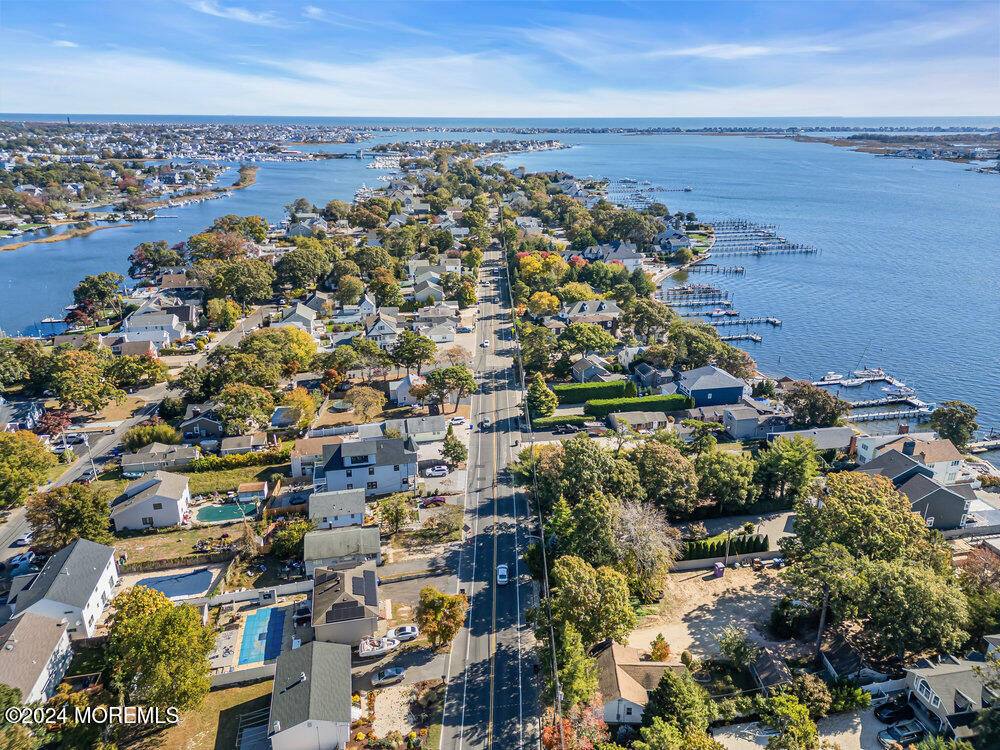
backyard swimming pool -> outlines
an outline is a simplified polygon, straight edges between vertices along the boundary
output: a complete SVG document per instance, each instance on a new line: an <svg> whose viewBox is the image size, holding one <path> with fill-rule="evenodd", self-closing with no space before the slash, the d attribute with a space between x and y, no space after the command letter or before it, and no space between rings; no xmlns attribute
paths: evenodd
<svg viewBox="0 0 1000 750"><path fill-rule="evenodd" d="M137 582L137 584L159 591L169 598L200 596L212 586L213 572L207 568L200 568L193 571L145 578Z"/></svg>
<svg viewBox="0 0 1000 750"><path fill-rule="evenodd" d="M283 628L285 616L284 610L276 607L272 607L258 610L247 616L243 632L238 665L254 663L276 658L280 654L282 643Z"/></svg>
<svg viewBox="0 0 1000 750"><path fill-rule="evenodd" d="M231 503L229 504L213 504L205 506L199 509L196 516L197 520L203 522L213 522L222 521L241 520L244 514L251 520L256 512L256 503Z"/></svg>

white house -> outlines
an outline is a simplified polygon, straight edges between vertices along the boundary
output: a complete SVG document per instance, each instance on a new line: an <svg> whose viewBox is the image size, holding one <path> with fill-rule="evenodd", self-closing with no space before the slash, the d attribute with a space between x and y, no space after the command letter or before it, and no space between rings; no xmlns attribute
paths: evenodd
<svg viewBox="0 0 1000 750"><path fill-rule="evenodd" d="M432 325L419 326L417 330L423 336L437 343L449 343L454 341L456 336L456 328L453 324L440 323Z"/></svg>
<svg viewBox="0 0 1000 750"><path fill-rule="evenodd" d="M590 652L597 665L599 691L604 701L604 720L610 725L639 725L650 694L657 686L664 673L669 670L678 673L687 669L683 664L643 660L641 652L637 649L607 640L595 645Z"/></svg>
<svg viewBox="0 0 1000 750"><path fill-rule="evenodd" d="M303 562L307 576L312 576L316 568L349 563L360 563L372 560L381 565L381 540L379 526L370 526L344 526L307 532L303 538Z"/></svg>
<svg viewBox="0 0 1000 750"><path fill-rule="evenodd" d="M308 499L308 516L315 524L317 529L327 529L348 526L359 526L363 524L365 512L365 491L359 488L355 489L312 493Z"/></svg>
<svg viewBox="0 0 1000 750"><path fill-rule="evenodd" d="M897 440L902 436L898 434L889 434L886 435L859 436L857 440L857 459L860 464L868 463L880 453L882 447ZM931 441L937 437L935 432L922 432L918 433L910 433L905 436L911 439L919 441Z"/></svg>
<svg viewBox="0 0 1000 750"><path fill-rule="evenodd" d="M282 653L276 663L267 733L272 750L343 750L350 739L352 679L351 672L351 648L347 645L314 641Z"/></svg>
<svg viewBox="0 0 1000 750"><path fill-rule="evenodd" d="M188 477L164 471L155 471L131 482L122 494L115 499L111 506L111 518L116 530L172 527L180 525L185 519L190 501Z"/></svg>
<svg viewBox="0 0 1000 750"><path fill-rule="evenodd" d="M422 376L414 374L409 374L398 380L392 381L389 385L389 398L396 404L401 406L406 405L411 406L421 403L420 399L413 396L410 391L413 387L426 385L426 379Z"/></svg>
<svg viewBox="0 0 1000 750"><path fill-rule="evenodd" d="M187 327L176 314L164 312L154 305L150 304L129 315L125 320L122 331L127 341L140 341L147 340L155 342L162 341L165 337L169 342L173 342L188 335Z"/></svg>
<svg viewBox="0 0 1000 750"><path fill-rule="evenodd" d="M67 622L70 638L93 637L98 621L105 607L111 599L118 577L114 548L84 539L78 539L50 557L39 572L16 576L12 582L8 601L13 617L19 617L28 612Z"/></svg>
<svg viewBox="0 0 1000 750"><path fill-rule="evenodd" d="M322 460L315 465L314 484L317 491L329 491L345 489L365 488L367 496L388 494L412 489L417 473L417 447L412 438L383 438L375 440L357 441L324 446Z"/></svg>
<svg viewBox="0 0 1000 750"><path fill-rule="evenodd" d="M51 698L66 672L73 657L67 622L31 613L26 613L0 627L0 673L4 684L20 690L23 704L43 702Z"/></svg>
<svg viewBox="0 0 1000 750"><path fill-rule="evenodd" d="M313 336L321 332L323 327L321 322L317 320L317 314L315 310L301 303L298 303L283 314L280 323L281 326L290 326L298 328Z"/></svg>
<svg viewBox="0 0 1000 750"><path fill-rule="evenodd" d="M368 320L365 330L365 336L372 339L380 346L384 348L388 347L396 341L400 333L401 328L394 317L390 316L384 312L380 312Z"/></svg>
<svg viewBox="0 0 1000 750"><path fill-rule="evenodd" d="M957 481L958 473L962 460L962 455L949 439L938 439L920 440L914 435L898 435L896 440L884 444L874 449L875 456L892 450L896 450L918 461L931 470L933 479L944 484L952 484Z"/></svg>

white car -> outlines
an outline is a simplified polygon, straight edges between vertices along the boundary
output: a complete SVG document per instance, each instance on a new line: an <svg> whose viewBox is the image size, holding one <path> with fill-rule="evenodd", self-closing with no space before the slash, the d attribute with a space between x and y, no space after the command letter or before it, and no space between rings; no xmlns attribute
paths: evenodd
<svg viewBox="0 0 1000 750"><path fill-rule="evenodd" d="M387 632L387 637L395 639L401 642L406 642L416 639L419 635L419 630L417 626L413 625L406 625L392 629Z"/></svg>
<svg viewBox="0 0 1000 750"><path fill-rule="evenodd" d="M483 348L489 348L491 343L487 340L485 340L479 345Z"/></svg>
<svg viewBox="0 0 1000 750"><path fill-rule="evenodd" d="M508 582L508 566L505 564L499 564L497 567L497 585L506 585Z"/></svg>
<svg viewBox="0 0 1000 750"><path fill-rule="evenodd" d="M449 419L449 423L455 425L460 425L464 423L464 418L460 416L456 416Z"/></svg>
<svg viewBox="0 0 1000 750"><path fill-rule="evenodd" d="M32 536L31 532L28 532L19 537L15 542L13 546L21 547L22 546L28 546L31 542Z"/></svg>
<svg viewBox="0 0 1000 750"><path fill-rule="evenodd" d="M443 477L448 475L448 468L443 465L436 465L425 470L424 475L426 477Z"/></svg>

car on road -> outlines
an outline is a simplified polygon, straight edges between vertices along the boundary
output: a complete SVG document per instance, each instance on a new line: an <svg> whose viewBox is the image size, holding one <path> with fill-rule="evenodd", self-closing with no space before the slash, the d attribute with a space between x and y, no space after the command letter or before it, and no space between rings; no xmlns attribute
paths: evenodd
<svg viewBox="0 0 1000 750"><path fill-rule="evenodd" d="M485 340L479 345L483 348L489 348L491 343L487 340Z"/></svg>
<svg viewBox="0 0 1000 750"><path fill-rule="evenodd" d="M28 546L31 542L32 536L31 531L22 535L15 540L13 544L14 547Z"/></svg>
<svg viewBox="0 0 1000 750"><path fill-rule="evenodd" d="M579 431L579 427L572 425L560 425L553 430L554 434L571 434L575 433Z"/></svg>
<svg viewBox="0 0 1000 750"><path fill-rule="evenodd" d="M431 497L421 498L419 502L419 508L428 508L441 506L446 504L446 497L439 495Z"/></svg>
<svg viewBox="0 0 1000 750"><path fill-rule="evenodd" d="M425 477L443 477L448 475L448 468L443 465L437 465L425 469L424 474Z"/></svg>
<svg viewBox="0 0 1000 750"><path fill-rule="evenodd" d="M894 724L914 718L914 712L912 707L904 703L900 703L895 701L890 701L880 706L874 710L874 716L880 721L887 724Z"/></svg>
<svg viewBox="0 0 1000 750"><path fill-rule="evenodd" d="M907 748L919 742L926 736L927 732L921 723L915 719L894 725L885 730L880 731L877 735L877 739L880 745L886 749L897 747Z"/></svg>
<svg viewBox="0 0 1000 750"><path fill-rule="evenodd" d="M65 434L60 442L67 443L71 445L80 444L85 442L84 436L77 434Z"/></svg>
<svg viewBox="0 0 1000 750"><path fill-rule="evenodd" d="M87 469L73 482L77 483L81 483L88 484L92 482L97 479L98 473L93 469Z"/></svg>
<svg viewBox="0 0 1000 750"><path fill-rule="evenodd" d="M486 418L481 421L481 428L483 429L487 429L491 427L491 420L487 418Z"/></svg>
<svg viewBox="0 0 1000 750"><path fill-rule="evenodd" d="M392 684L403 680L405 675L405 669L401 667L391 667L379 671L371 680L372 686L377 687Z"/></svg>
<svg viewBox="0 0 1000 750"><path fill-rule="evenodd" d="M416 639L419 635L419 628L415 625L403 625L390 630L387 633L387 637L393 638L402 642L407 642Z"/></svg>
<svg viewBox="0 0 1000 750"><path fill-rule="evenodd" d="M497 567L497 585L506 585L508 582L508 566L505 564L499 564Z"/></svg>

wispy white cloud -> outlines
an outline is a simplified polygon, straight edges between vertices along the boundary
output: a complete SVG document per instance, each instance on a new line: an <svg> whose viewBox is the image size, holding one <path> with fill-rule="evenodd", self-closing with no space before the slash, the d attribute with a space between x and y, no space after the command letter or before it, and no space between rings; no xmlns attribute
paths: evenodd
<svg viewBox="0 0 1000 750"><path fill-rule="evenodd" d="M302 15L310 19L319 20L323 18L325 14L322 8L312 5L305 5L302 11Z"/></svg>
<svg viewBox="0 0 1000 750"><path fill-rule="evenodd" d="M211 16L257 25L275 25L278 20L276 14L271 11L254 11L244 7L236 6L225 6L214 0L184 0L185 4L192 9Z"/></svg>
<svg viewBox="0 0 1000 750"><path fill-rule="evenodd" d="M53 45L57 47L74 48L79 47L78 44L68 40L53 40Z"/></svg>
<svg viewBox="0 0 1000 750"><path fill-rule="evenodd" d="M716 43L690 47L666 48L649 51L643 55L650 59L660 59L670 57L686 57L725 60L733 60L769 56L792 56L813 54L838 51L838 47L832 45L814 44L790 45L752 45L732 43Z"/></svg>

